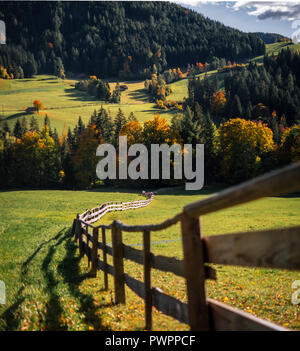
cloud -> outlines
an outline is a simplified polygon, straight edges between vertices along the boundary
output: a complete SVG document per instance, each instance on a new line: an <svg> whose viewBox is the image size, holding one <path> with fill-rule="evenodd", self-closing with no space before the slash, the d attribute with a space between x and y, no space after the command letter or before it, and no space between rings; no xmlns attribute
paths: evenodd
<svg viewBox="0 0 300 351"><path fill-rule="evenodd" d="M229 0L225 1L211 0L174 0L173 2L179 3L184 5L197 6L201 6L201 4L225 4L226 7L231 9L237 11L241 9L246 9L248 15L255 16L260 20L270 19L283 20L291 20L300 19L300 5L299 0L285 1L277 0L248 1L250 0Z"/></svg>
<svg viewBox="0 0 300 351"><path fill-rule="evenodd" d="M217 5L221 3L223 3L226 1L214 0L174 0L170 2L173 2L179 4L185 5L196 6L200 6L202 4L210 4ZM167 0L162 0L165 1L169 1ZM235 2L237 1L233 1L231 2Z"/></svg>
<svg viewBox="0 0 300 351"><path fill-rule="evenodd" d="M300 18L300 6L299 1L288 1L290 2L284 1L247 1L241 0L243 1L236 1L232 6L233 9L238 10L242 8L248 8L248 15L256 16L260 20L270 19L283 20L294 20Z"/></svg>

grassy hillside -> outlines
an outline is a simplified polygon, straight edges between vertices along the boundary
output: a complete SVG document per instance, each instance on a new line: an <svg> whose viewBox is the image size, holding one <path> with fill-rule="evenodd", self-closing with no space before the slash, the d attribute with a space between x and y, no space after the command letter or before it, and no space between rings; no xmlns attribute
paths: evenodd
<svg viewBox="0 0 300 351"><path fill-rule="evenodd" d="M288 48L294 51L295 50L300 50L300 44L294 44L291 42L285 43L287 42L275 42L277 43L267 44L266 45L266 54L271 55L273 55L271 54L277 55L280 51ZM249 62L254 61L259 62L263 62L263 55L259 56L258 56L249 60Z"/></svg>
<svg viewBox="0 0 300 351"><path fill-rule="evenodd" d="M42 4L35 2L26 2L20 3L8 2L2 3L0 18L5 21L7 28L8 45L0 47L0 64L8 63L8 66L22 65L26 77L31 77L30 72L57 72L57 66L63 64L66 71L103 77L120 76L126 72L127 77L141 75L145 69L152 69L153 64L159 64L164 69L171 67L183 67L200 57L206 62L210 56L226 57L236 61L264 53L264 42L255 35L245 33L212 20L194 11L173 3L163 2L92 2L86 3L50 2ZM134 74L129 76L128 71Z"/></svg>
<svg viewBox="0 0 300 351"><path fill-rule="evenodd" d="M70 227L75 214L103 202L111 200L120 201L140 199L140 195L132 191L119 192L111 188L96 191L6 191L0 193L0 200L3 206L0 215L0 279L5 282L7 290L7 305L0 305L0 330L142 330L144 326L144 309L142 300L126 288L127 302L126 306L113 306L113 291L104 291L103 276L89 279L86 258L79 260L77 247L69 237ZM217 265L217 281L207 281L208 296L241 308L258 316L263 317L291 328L300 329L300 324L297 307L291 304L291 285L294 280L299 279L299 273L282 270L258 269L228 267ZM293 225L299 225L300 198L295 196L269 198L204 216L202 222L204 236L248 230L252 230ZM129 224L160 222L179 212L185 204L211 195L217 189L208 189L193 193L176 190L160 192L148 207L121 213L110 213L102 221L108 223L117 218ZM152 251L157 254L182 257L182 248L180 240L180 229L178 225L163 231L151 233ZM186 302L185 283L183 279L153 270L153 285ZM154 310L154 330L186 330L187 326L161 314ZM142 267L126 261L125 271L136 278L142 279ZM137 245L142 243L142 238L140 233L124 234L125 244ZM109 286L113 289L113 282L110 277Z"/></svg>
<svg viewBox="0 0 300 351"><path fill-rule="evenodd" d="M52 126L57 128L60 134L64 128L73 127L77 122L79 115L86 124L94 110L98 110L101 106L110 111L112 116L115 116L120 107L127 117L132 111L141 123L153 118L154 114L158 113L169 121L176 112L162 110L155 108L155 103L149 102L151 98L144 88L144 81L132 81L120 82L120 84L126 84L129 89L122 92L120 104L110 104L100 101L84 92L79 91L74 89L75 80L68 79L62 80L53 76L43 75L39 75L31 79L0 80L0 120L7 120L10 126L14 126L16 119L26 117L29 121L32 115L25 112L26 108L32 106L32 101L36 99L40 100L44 105L45 109L34 115L42 123L46 113L50 118ZM188 79L184 79L168 85L172 88L172 94L167 98L170 100L182 100L188 96ZM206 74L211 77L218 71L211 71ZM110 82L111 87L113 90L116 82ZM205 73L201 73L198 77L204 77Z"/></svg>
<svg viewBox="0 0 300 351"><path fill-rule="evenodd" d="M32 106L32 101L36 99L40 100L44 105L45 109L36 115L41 124L45 114L49 115L53 127L56 127L60 134L64 128L75 126L80 115L86 124L94 110L98 110L102 105L111 112L113 118L120 107L127 116L133 112L141 123L152 118L157 112L169 121L176 112L157 109L154 103L150 102L150 97L144 89L144 81L135 81L119 82L128 86L128 90L122 92L121 100L121 104L110 104L102 102L87 94L74 89L75 80L70 79L62 80L53 76L43 75L39 75L31 79L13 80L0 80L0 120L7 120L9 125L13 126L18 118L27 117L29 121L31 115L26 115L25 108ZM174 90L167 98L169 100L177 100L181 101L188 96L188 79L184 79L168 85ZM268 55L275 54L288 47L294 50L300 50L300 44L295 45L290 43L275 43L266 45ZM219 74L215 70L197 75L202 78L206 74L213 77L217 73L220 83L219 88L223 88L223 78L224 74ZM253 59L257 62L262 62L264 56L260 56ZM111 83L112 90L116 83L112 81Z"/></svg>
<svg viewBox="0 0 300 351"><path fill-rule="evenodd" d="M154 113L159 113L164 116L167 120L171 119L172 113L156 109L153 103L149 103L149 97L145 92L143 88L143 81L121 82L128 85L129 89L122 93L121 104L108 104L77 90L74 89L75 80L62 80L53 76L39 75L31 79L13 80L0 80L0 112L1 120L7 120L10 125L14 125L17 118L28 117L28 121L31 115L26 115L25 108L32 106L32 101L36 99L40 100L44 105L45 109L38 114L35 114L38 119L42 123L45 113L50 117L52 126L57 128L58 132L61 133L64 127L73 126L77 123L78 116L81 116L84 122L88 122L91 115L95 109L99 109L102 105L115 116L120 107L127 117L133 111L137 118L142 122L153 118ZM112 89L115 83L111 83Z"/></svg>

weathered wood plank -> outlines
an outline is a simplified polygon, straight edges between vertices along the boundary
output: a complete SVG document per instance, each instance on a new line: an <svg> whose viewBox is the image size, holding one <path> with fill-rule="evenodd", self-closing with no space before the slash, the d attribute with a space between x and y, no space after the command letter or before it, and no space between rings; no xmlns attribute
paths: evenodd
<svg viewBox="0 0 300 351"><path fill-rule="evenodd" d="M152 268L160 270L166 272L170 272L178 276L183 277L184 277L184 270L183 261L179 260L174 257L169 257L158 255L152 255L152 261L151 259L152 264Z"/></svg>
<svg viewBox="0 0 300 351"><path fill-rule="evenodd" d="M79 239L79 235L81 231L81 226L79 216L79 214L77 214L76 222L75 224L74 237L74 241L77 241Z"/></svg>
<svg viewBox="0 0 300 351"><path fill-rule="evenodd" d="M188 316L188 305L173 297L165 294L159 289L157 288L153 288L152 291L152 302L154 307L163 313L174 318L180 322L188 324L189 319Z"/></svg>
<svg viewBox="0 0 300 351"><path fill-rule="evenodd" d="M298 162L281 169L274 171L238 185L225 190L209 198L191 203L184 207L184 212L190 216L196 218L202 215L255 200L269 196L273 196L300 190L300 162Z"/></svg>
<svg viewBox="0 0 300 351"><path fill-rule="evenodd" d="M112 256L113 255L113 251L111 246L108 246L105 242L105 246L106 254L108 254ZM104 244L102 240L102 244L100 241L98 244L98 248L102 250L104 250ZM102 226L102 230L105 229L107 228L103 228Z"/></svg>
<svg viewBox="0 0 300 351"><path fill-rule="evenodd" d="M151 247L150 240L150 232L148 231L144 231L143 233L143 237L144 259L144 274L145 296L145 329L148 330L152 330L152 301L151 280L151 256L150 245Z"/></svg>
<svg viewBox="0 0 300 351"><path fill-rule="evenodd" d="M145 295L145 288L143 283L130 276L127 274L125 274L125 281L126 285L140 297L143 299L144 299Z"/></svg>
<svg viewBox="0 0 300 351"><path fill-rule="evenodd" d="M97 265L98 269L104 271L105 268L106 270L107 273L112 275L113 277L114 275L114 267L104 262L99 259L97 261ZM107 289L109 288L104 288Z"/></svg>
<svg viewBox="0 0 300 351"><path fill-rule="evenodd" d="M199 331L209 330L208 308L207 308L205 292L205 273L204 266L203 247L201 239L200 222L199 218L195 219L188 216L187 214L183 213L181 219L182 240L184 256L184 273L186 280L188 300L189 324L192 330L201 330Z"/></svg>
<svg viewBox="0 0 300 351"><path fill-rule="evenodd" d="M86 231L85 229L83 233L87 238L87 240L93 242L93 236L87 232ZM93 230L96 229L98 228L93 228Z"/></svg>
<svg viewBox="0 0 300 351"><path fill-rule="evenodd" d="M152 268L160 270L165 272L169 272L184 278L184 267L183 260L178 260L177 258L173 257L169 257L158 255L154 255L152 254L151 260L152 264ZM216 280L216 272L212 267L206 266L204 267L205 273L205 278L207 279L211 279Z"/></svg>
<svg viewBox="0 0 300 351"><path fill-rule="evenodd" d="M139 250L129 246L125 245L124 246L124 258L128 259L136 263L143 265L144 261L143 251Z"/></svg>
<svg viewBox="0 0 300 351"><path fill-rule="evenodd" d="M209 312L212 325L212 330L219 331L286 331L289 330L275 324L254 316L238 309L212 299L207 299L208 304L209 308Z"/></svg>
<svg viewBox="0 0 300 351"><path fill-rule="evenodd" d="M82 226L80 221L78 221L78 228L79 226L78 233L79 245L79 249L80 257L83 257L85 252L84 251L83 243L84 244L83 240L82 227Z"/></svg>
<svg viewBox="0 0 300 351"><path fill-rule="evenodd" d="M94 230L93 228L92 246L92 259L91 257L92 265L92 273L93 277L96 277L97 275L97 270L98 252L98 233L99 229L97 228L96 228Z"/></svg>
<svg viewBox="0 0 300 351"><path fill-rule="evenodd" d="M88 260L88 266L90 269L91 258L91 254L89 249L90 249L89 243L90 237L88 230L88 226L85 225L84 229L83 227L83 232L86 236L86 253Z"/></svg>
<svg viewBox="0 0 300 351"><path fill-rule="evenodd" d="M86 255L89 260L91 260L92 250L88 245L88 243L84 241L82 241L82 247L83 255Z"/></svg>
<svg viewBox="0 0 300 351"><path fill-rule="evenodd" d="M121 222L122 221L115 220L113 223L119 228L124 231L131 232L138 232L146 230L153 231L158 231L164 229L173 225L180 221L181 214L179 214L163 222L158 224L142 225L127 225Z"/></svg>
<svg viewBox="0 0 300 351"><path fill-rule="evenodd" d="M112 232L112 236L113 256L114 276L115 304L122 303L126 304L125 290L124 271L123 252L122 233L120 229L113 225Z"/></svg>
<svg viewBox="0 0 300 351"><path fill-rule="evenodd" d="M278 268L300 270L300 226L297 227L283 228L259 231L242 233L203 237L202 241L204 245L205 257L205 261L210 263L223 264L242 266L248 266Z"/></svg>
<svg viewBox="0 0 300 351"><path fill-rule="evenodd" d="M94 228L96 227L94 226L87 221L83 220L85 219L80 219L81 224L84 225L85 225L93 229Z"/></svg>
<svg viewBox="0 0 300 351"><path fill-rule="evenodd" d="M107 248L108 248L106 244L106 235L105 228L102 228L102 239L103 249L102 247L103 255L103 259L104 265L103 269L104 275L104 282L105 288L107 291L108 287L108 273L107 256Z"/></svg>
<svg viewBox="0 0 300 351"><path fill-rule="evenodd" d="M174 257L170 257L158 255L151 254L151 264L152 268L160 270L166 272L170 272L180 277L184 277L184 272L183 261L178 259ZM128 259L134 262L139 264L143 264L143 253L142 251L126 245L124 245L124 258ZM216 279L216 271L212 268L208 266L205 266L205 275L206 279ZM101 248L103 247L101 244Z"/></svg>

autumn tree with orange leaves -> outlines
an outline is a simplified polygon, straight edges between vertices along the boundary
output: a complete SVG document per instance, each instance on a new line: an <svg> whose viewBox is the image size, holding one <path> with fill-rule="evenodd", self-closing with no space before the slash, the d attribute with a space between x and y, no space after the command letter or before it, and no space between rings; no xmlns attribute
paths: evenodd
<svg viewBox="0 0 300 351"><path fill-rule="evenodd" d="M211 102L211 111L212 115L217 117L221 117L224 111L225 106L227 101L226 98L225 94L223 90L220 90L213 94L213 96Z"/></svg>
<svg viewBox="0 0 300 351"><path fill-rule="evenodd" d="M33 102L33 106L35 110L35 111L39 112L39 111L44 109L43 103L42 102L38 100L34 100Z"/></svg>

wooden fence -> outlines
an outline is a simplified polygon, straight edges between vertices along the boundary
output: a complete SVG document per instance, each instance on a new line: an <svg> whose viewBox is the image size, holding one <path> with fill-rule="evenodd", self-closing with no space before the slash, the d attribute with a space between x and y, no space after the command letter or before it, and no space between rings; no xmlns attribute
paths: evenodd
<svg viewBox="0 0 300 351"><path fill-rule="evenodd" d="M104 288L108 288L108 273L114 277L115 303L126 303L125 284L144 300L146 329L152 330L152 306L165 314L190 325L191 330L288 330L277 325L225 304L206 297L205 288L205 279L216 279L216 271L209 266L210 263L225 265L277 268L281 269L300 270L300 226L293 227L205 237L201 235L200 217L206 214L268 196L283 194L300 190L300 162L292 165L225 190L209 198L186 205L181 213L159 224L131 226L116 220L109 225L94 226L90 223L96 222L106 213L113 210L123 210L145 206L153 200L153 193L146 200L119 204L107 203L92 210L88 210L74 220L72 231L79 243L80 255L86 255L95 278L98 270L104 271ZM154 255L151 251L151 232L162 230L178 222L181 222L181 228L184 260ZM172 273L186 279L188 303L184 303L151 285L151 268ZM124 273L124 259L128 259L142 265L144 269L144 281L142 282ZM123 244L122 239L123 232L143 232L143 251ZM106 231L111 230L112 240L112 247L106 244ZM113 267L107 263L107 255L113 256ZM98 256L98 250L103 250L102 261ZM101 238L98 236L101 227Z"/></svg>

